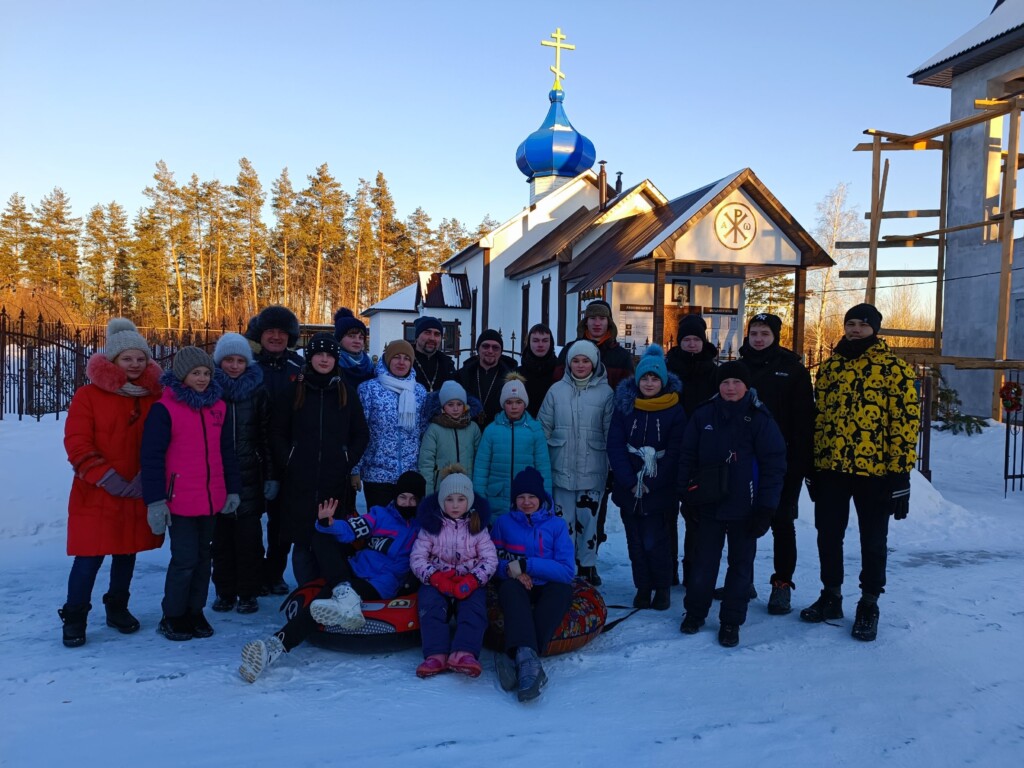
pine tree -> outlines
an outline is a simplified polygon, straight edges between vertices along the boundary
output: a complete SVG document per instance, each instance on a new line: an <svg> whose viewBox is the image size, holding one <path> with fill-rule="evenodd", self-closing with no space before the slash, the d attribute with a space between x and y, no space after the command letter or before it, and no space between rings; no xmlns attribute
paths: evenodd
<svg viewBox="0 0 1024 768"><path fill-rule="evenodd" d="M183 261L183 252L189 240L188 223L181 191L164 161L160 160L156 165L156 171L153 177L156 182L156 187L146 187L144 193L151 201L150 209L153 219L159 224L166 249L165 255L167 266L174 275L177 292L177 303L174 307L167 301L167 323L170 327L173 308L177 310L178 330L183 331L190 314L185 293L186 276Z"/></svg>
<svg viewBox="0 0 1024 768"><path fill-rule="evenodd" d="M257 312L260 306L258 275L261 262L266 251L268 236L266 226L262 219L262 208L266 197L256 172L249 160L244 157L239 160L240 169L235 184L230 187L233 213L248 257L251 285L251 300L250 311Z"/></svg>
<svg viewBox="0 0 1024 768"><path fill-rule="evenodd" d="M139 325L157 326L163 314L165 318L164 327L170 327L171 321L170 287L166 265L167 255L167 246L160 220L150 206L139 211L133 223L133 234L130 264L132 284L136 292L135 313Z"/></svg>
<svg viewBox="0 0 1024 768"><path fill-rule="evenodd" d="M476 239L473 235L469 234L463 224L456 218L449 219L445 218L437 228L438 254L439 264L452 257Z"/></svg>
<svg viewBox="0 0 1024 768"><path fill-rule="evenodd" d="M111 250L112 260L110 267L109 288L110 310L120 316L134 304L134 287L130 267L132 240L127 214L122 206L113 200L106 208L105 215L108 242Z"/></svg>
<svg viewBox="0 0 1024 768"><path fill-rule="evenodd" d="M371 187L365 179L360 178L352 208L351 224L350 229L354 243L353 250L355 254L354 265L353 295L351 307L356 313L367 305L368 291L364 288L361 270L364 264L371 260L374 250L371 192Z"/></svg>
<svg viewBox="0 0 1024 768"><path fill-rule="evenodd" d="M51 193L43 197L38 207L33 206L34 222L34 235L30 243L28 259L28 269L30 277L35 284L53 290L58 301L75 310L82 309L82 297L79 280L78 250L82 224L82 220L73 216L70 199L61 188L55 187Z"/></svg>
<svg viewBox="0 0 1024 768"><path fill-rule="evenodd" d="M375 183L371 190L371 200L373 207L373 223L374 221L378 264L378 273L377 290L375 302L380 301L384 296L384 275L388 262L393 256L393 244L395 213L395 206L386 181L382 172L378 171L376 176Z"/></svg>
<svg viewBox="0 0 1024 768"><path fill-rule="evenodd" d="M281 263L279 272L283 283L283 292L280 298L281 303L288 307L290 299L289 281L290 273L289 257L295 253L301 240L300 219L297 207L297 196L294 190L286 167L282 171L277 180L273 183L271 203L278 223L272 234L272 244L275 251L280 255Z"/></svg>
<svg viewBox="0 0 1024 768"><path fill-rule="evenodd" d="M417 207L413 213L406 219L406 228L410 244L410 251L413 257L413 270L416 274L421 271L434 271L436 267L434 242L434 232L430 226L431 218L422 207Z"/></svg>
<svg viewBox="0 0 1024 768"><path fill-rule="evenodd" d="M0 288L16 288L24 277L26 268L26 259L29 243L32 237L32 217L28 210L23 196L15 193L8 199L6 208L0 215Z"/></svg>
<svg viewBox="0 0 1024 768"><path fill-rule="evenodd" d="M309 186L302 191L299 203L301 214L303 237L307 249L315 261L315 274L314 289L308 303L308 317L312 320L326 321L323 292L324 262L328 255L342 247L345 236L345 221L346 197L340 185L330 173L328 166L325 162L313 175L308 176Z"/></svg>
<svg viewBox="0 0 1024 768"><path fill-rule="evenodd" d="M106 215L103 207L97 204L91 208L85 222L83 241L83 269L82 274L85 290L85 300L88 308L87 315L94 316L109 313L111 307L108 285L108 263L112 262L112 248L108 238Z"/></svg>

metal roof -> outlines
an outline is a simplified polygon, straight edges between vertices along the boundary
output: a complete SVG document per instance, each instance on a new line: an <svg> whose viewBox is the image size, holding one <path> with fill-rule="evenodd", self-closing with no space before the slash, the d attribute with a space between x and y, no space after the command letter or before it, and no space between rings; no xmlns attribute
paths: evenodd
<svg viewBox="0 0 1024 768"><path fill-rule="evenodd" d="M424 308L433 309L437 308L466 309L470 307L471 297L467 274L453 274L436 272L422 271L418 273L419 279L418 287L419 289L418 300Z"/></svg>

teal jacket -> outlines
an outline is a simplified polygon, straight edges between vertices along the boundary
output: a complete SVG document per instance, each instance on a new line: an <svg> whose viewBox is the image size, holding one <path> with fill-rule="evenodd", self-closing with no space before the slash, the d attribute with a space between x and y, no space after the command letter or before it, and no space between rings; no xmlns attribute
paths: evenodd
<svg viewBox="0 0 1024 768"><path fill-rule="evenodd" d="M528 466L534 466L543 477L545 490L550 493L552 489L551 468L546 437L540 423L527 413L517 422L510 422L504 412L500 412L485 430L474 459L473 484L476 491L485 493L492 512L492 519L511 509L510 491L513 477Z"/></svg>

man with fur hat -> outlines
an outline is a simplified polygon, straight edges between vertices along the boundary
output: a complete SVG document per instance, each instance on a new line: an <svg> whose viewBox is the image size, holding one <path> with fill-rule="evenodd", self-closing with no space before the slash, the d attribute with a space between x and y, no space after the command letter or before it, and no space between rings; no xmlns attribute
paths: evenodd
<svg viewBox="0 0 1024 768"><path fill-rule="evenodd" d="M791 593L796 562L796 535L794 522L798 515L798 502L804 478L811 470L811 448L814 420L814 395L810 376L797 354L779 345L782 321L779 316L769 313L757 313L748 323L747 336L740 350L740 358L751 372L751 387L773 415L785 439L787 448L787 469L780 502L772 521L774 549L774 572L771 578L772 588L768 603L768 613L775 615L788 614L791 610Z"/></svg>
<svg viewBox="0 0 1024 768"><path fill-rule="evenodd" d="M479 400L483 409L478 421L482 429L492 422L497 414L503 409L500 400L501 389L508 375L516 370L515 361L503 355L503 340L500 333L492 329L485 329L478 338L476 345L477 354L466 361L459 373L459 379L469 396Z"/></svg>
<svg viewBox="0 0 1024 768"><path fill-rule="evenodd" d="M805 622L824 622L843 618L841 587L844 579L843 542L848 523L851 498L857 511L861 547L860 598L851 636L864 642L876 639L879 614L877 601L885 586L889 516L901 521L909 513L910 473L915 466L919 419L919 409L914 370L877 336L883 317L873 305L864 303L851 308L845 315L844 337L835 347L835 354L821 364L816 382L816 415L814 435L814 476L808 479L808 489L815 504L815 519L822 586L820 598L800 614Z"/></svg>
<svg viewBox="0 0 1024 768"><path fill-rule="evenodd" d="M634 367L632 354L617 343L617 327L612 317L610 305L605 300L595 300L587 305L577 327L577 340L590 340L597 346L606 372L609 386L614 389L622 379L633 375ZM555 381L560 380L565 370L567 345L560 356L561 369L555 369Z"/></svg>
<svg viewBox="0 0 1024 768"><path fill-rule="evenodd" d="M414 342L415 354L414 367L417 382L423 385L428 393L438 391L445 382L457 378L455 365L451 358L441 351L443 336L443 325L438 318L430 316L420 316L414 323Z"/></svg>

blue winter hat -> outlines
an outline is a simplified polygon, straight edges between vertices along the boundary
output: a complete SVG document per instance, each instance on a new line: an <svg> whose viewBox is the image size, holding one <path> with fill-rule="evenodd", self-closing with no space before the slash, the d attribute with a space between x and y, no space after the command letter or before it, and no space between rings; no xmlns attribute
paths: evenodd
<svg viewBox="0 0 1024 768"><path fill-rule="evenodd" d="M213 356L214 362L219 366L223 359L230 355L237 355L243 358L247 364L252 364L253 360L252 351L248 340L240 334L231 332L223 334L215 346Z"/></svg>
<svg viewBox="0 0 1024 768"><path fill-rule="evenodd" d="M635 375L635 380L638 384L643 376L648 373L656 375L661 380L663 388L667 383L668 379L668 374L664 354L662 347L656 344L651 344L641 358L636 368Z"/></svg>
<svg viewBox="0 0 1024 768"><path fill-rule="evenodd" d="M517 497L522 494L531 494L543 500L547 495L544 485L544 481L542 476L538 470L532 466L527 466L514 477L511 487L511 496L512 506L515 507Z"/></svg>
<svg viewBox="0 0 1024 768"><path fill-rule="evenodd" d="M433 329L443 334L443 326L441 322L437 317L429 316L420 316L414 322L414 338L418 338L418 336L426 330Z"/></svg>
<svg viewBox="0 0 1024 768"><path fill-rule="evenodd" d="M368 334L368 330L365 324L355 317L353 311L347 308L343 307L338 309L334 316L335 334L335 338L339 341L352 330L359 330L364 336Z"/></svg>

